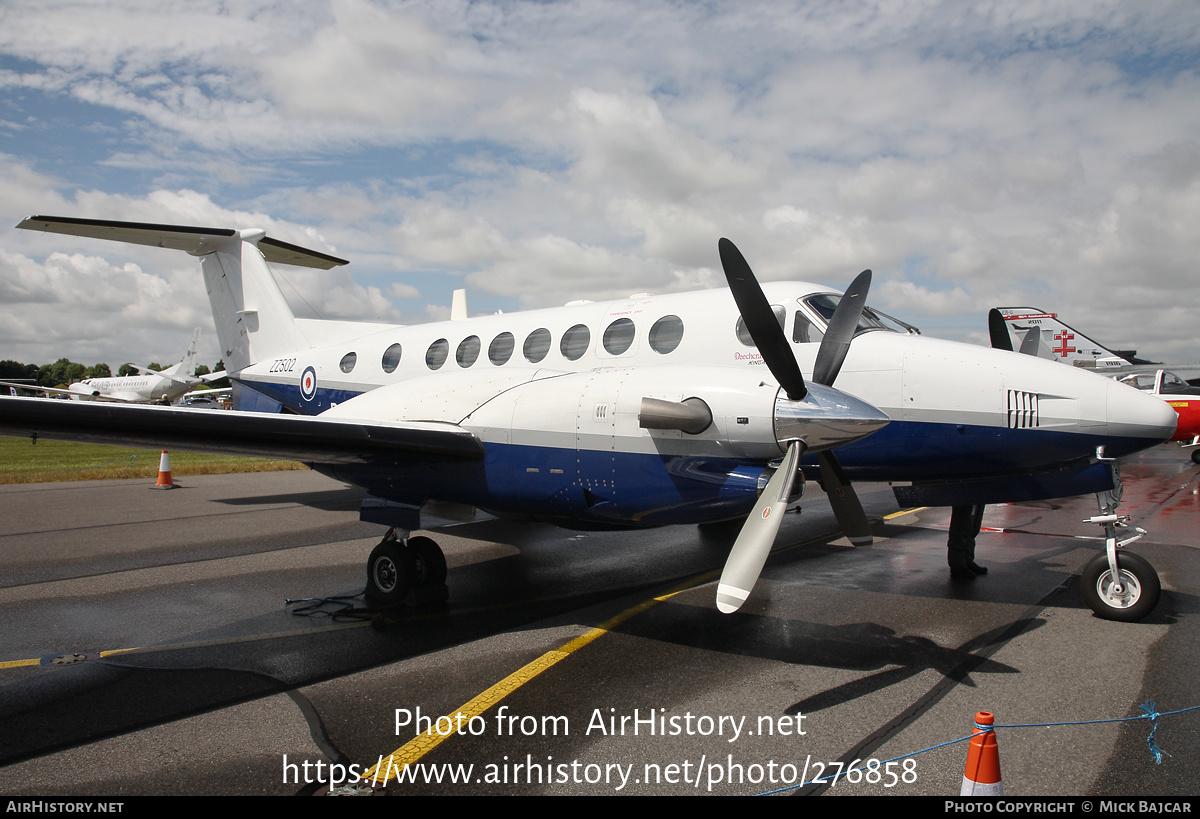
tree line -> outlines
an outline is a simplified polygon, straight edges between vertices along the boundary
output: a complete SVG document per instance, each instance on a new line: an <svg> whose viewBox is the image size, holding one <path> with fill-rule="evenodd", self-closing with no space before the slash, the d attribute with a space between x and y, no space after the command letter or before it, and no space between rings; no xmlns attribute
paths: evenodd
<svg viewBox="0 0 1200 819"><path fill-rule="evenodd" d="M12 360L0 360L0 380L17 381L29 381L31 386L38 386L62 388L86 378L113 377L113 372L107 363L99 363L89 366L71 361L64 357L51 364L26 364ZM139 375L139 369L127 361L118 368L116 375L121 377ZM223 362L218 361L213 370L202 364L197 366L194 375L200 376L223 370ZM216 387L228 386L227 378L211 384ZM152 361L148 367L155 370L164 369L161 365Z"/></svg>

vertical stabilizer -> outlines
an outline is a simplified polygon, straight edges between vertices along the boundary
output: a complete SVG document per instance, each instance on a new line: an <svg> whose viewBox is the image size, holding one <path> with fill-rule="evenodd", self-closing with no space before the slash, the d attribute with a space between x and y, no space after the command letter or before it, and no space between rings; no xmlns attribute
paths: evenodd
<svg viewBox="0 0 1200 819"><path fill-rule="evenodd" d="M266 236L262 230L242 230L234 236L212 241L192 254L199 255L222 353L227 372L235 373L257 362L286 355L311 346L297 325L293 314L269 270L257 243Z"/></svg>
<svg viewBox="0 0 1200 819"><path fill-rule="evenodd" d="M267 266L267 261L325 269L347 264L345 260L267 237L265 231L123 222L68 217L30 216L18 224L18 228L182 250L200 258L226 371L232 375L254 363L311 347ZM195 335L190 355L194 358ZM194 362L187 373L194 372Z"/></svg>
<svg viewBox="0 0 1200 819"><path fill-rule="evenodd" d="M198 343L201 335L201 328L198 327L194 329L189 347L180 362L168 368L160 370L160 374L191 377L195 374Z"/></svg>
<svg viewBox="0 0 1200 819"><path fill-rule="evenodd" d="M1058 319L1056 314L1029 307L1005 307L989 310L989 329L992 347L1000 349L1015 350L1023 354L1062 362L1077 367L1102 370L1137 363L1117 352L1108 349Z"/></svg>

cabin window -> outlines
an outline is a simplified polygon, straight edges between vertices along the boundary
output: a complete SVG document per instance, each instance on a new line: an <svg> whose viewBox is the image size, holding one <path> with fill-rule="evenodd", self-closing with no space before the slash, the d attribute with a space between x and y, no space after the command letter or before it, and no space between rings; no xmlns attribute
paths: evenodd
<svg viewBox="0 0 1200 819"><path fill-rule="evenodd" d="M478 336L473 335L463 340L458 347L456 353L456 360L459 366L465 368L472 366L478 358L481 347L481 342Z"/></svg>
<svg viewBox="0 0 1200 819"><path fill-rule="evenodd" d="M382 357L381 362L381 366L385 373L392 373L396 370L401 359L402 349L401 344L395 343L387 348Z"/></svg>
<svg viewBox="0 0 1200 819"><path fill-rule="evenodd" d="M739 316L736 326L736 332L738 340L745 346L754 348L755 344L746 326L744 319ZM781 305L770 305L773 312L779 324L781 330L784 329L786 314L785 308Z"/></svg>
<svg viewBox="0 0 1200 819"><path fill-rule="evenodd" d="M667 315L657 320L652 327L649 334L649 343L652 349L661 354L668 354L674 351L681 341L684 328L681 319L674 315Z"/></svg>
<svg viewBox="0 0 1200 819"><path fill-rule="evenodd" d="M611 355L621 355L629 349L633 342L635 334L635 326L631 319L621 318L612 322L605 330L602 339L604 349Z"/></svg>
<svg viewBox="0 0 1200 819"><path fill-rule="evenodd" d="M792 336L793 343L808 343L821 341L823 337L823 331L805 315L803 311L797 310L794 321Z"/></svg>
<svg viewBox="0 0 1200 819"><path fill-rule="evenodd" d="M427 366L432 370L437 370L444 364L448 356L449 345L447 339L441 338L432 343L428 349L425 358Z"/></svg>
<svg viewBox="0 0 1200 819"><path fill-rule="evenodd" d="M540 328L530 333L524 342L523 353L527 361L531 363L539 363L546 357L551 345L551 335L548 329Z"/></svg>
<svg viewBox="0 0 1200 819"><path fill-rule="evenodd" d="M344 355L340 361L339 366L343 373L350 373L355 367L357 356L355 352L349 352Z"/></svg>
<svg viewBox="0 0 1200 819"><path fill-rule="evenodd" d="M503 332L495 337L489 346L488 355L491 363L498 366L507 363L510 359L515 348L515 340L513 334L509 332Z"/></svg>
<svg viewBox="0 0 1200 819"><path fill-rule="evenodd" d="M581 358L587 350L590 343L590 330L586 325L578 324L565 331L560 343L560 351L566 360L575 361Z"/></svg>

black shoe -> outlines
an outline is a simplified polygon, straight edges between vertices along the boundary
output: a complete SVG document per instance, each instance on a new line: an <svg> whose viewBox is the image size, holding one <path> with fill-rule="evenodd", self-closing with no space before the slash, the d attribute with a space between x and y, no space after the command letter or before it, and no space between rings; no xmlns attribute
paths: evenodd
<svg viewBox="0 0 1200 819"><path fill-rule="evenodd" d="M972 561L967 564L967 567L976 575L986 575L988 571L987 567L982 566Z"/></svg>
<svg viewBox="0 0 1200 819"><path fill-rule="evenodd" d="M951 577L957 579L974 579L977 574L965 565L963 566L954 566L950 568Z"/></svg>

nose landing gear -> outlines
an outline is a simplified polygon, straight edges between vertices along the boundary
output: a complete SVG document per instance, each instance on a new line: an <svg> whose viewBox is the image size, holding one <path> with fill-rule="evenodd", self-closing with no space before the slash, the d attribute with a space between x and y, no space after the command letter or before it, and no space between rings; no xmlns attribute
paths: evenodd
<svg viewBox="0 0 1200 819"><path fill-rule="evenodd" d="M1138 555L1127 552L1118 553L1118 549L1141 538L1147 532L1129 523L1129 516L1117 512L1123 489L1115 462L1103 457L1102 447L1096 454L1101 461L1111 462L1114 486L1112 490L1096 493L1100 513L1084 521L1101 525L1105 533L1106 551L1087 564L1082 575L1082 593L1088 605L1098 617L1114 621L1133 622L1140 620L1150 613L1158 603L1161 591L1160 579L1150 563ZM1117 532L1122 529L1135 531L1132 536L1119 540Z"/></svg>
<svg viewBox="0 0 1200 819"><path fill-rule="evenodd" d="M421 605L444 601L449 596L446 584L447 566L444 554L432 539L421 536L400 538L395 529L389 529L381 541L372 551L368 559L366 597L369 604L379 607L392 607L404 604Z"/></svg>

